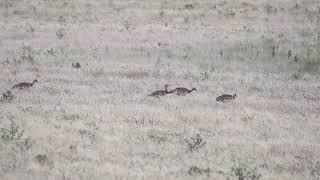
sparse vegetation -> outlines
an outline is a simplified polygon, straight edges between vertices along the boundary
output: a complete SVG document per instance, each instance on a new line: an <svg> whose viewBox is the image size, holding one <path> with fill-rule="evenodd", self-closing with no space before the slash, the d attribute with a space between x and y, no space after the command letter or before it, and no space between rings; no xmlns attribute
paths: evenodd
<svg viewBox="0 0 320 180"><path fill-rule="evenodd" d="M192 4L186 4L184 5L185 9L190 9L188 10L193 9L194 9L194 5Z"/></svg>
<svg viewBox="0 0 320 180"><path fill-rule="evenodd" d="M315 162L317 163L312 167L311 174L311 176L315 178L320 178L320 161Z"/></svg>
<svg viewBox="0 0 320 180"><path fill-rule="evenodd" d="M25 44L22 48L22 51L21 60L24 62L34 63L35 58L34 57L34 53L31 47L32 46L25 46Z"/></svg>
<svg viewBox="0 0 320 180"><path fill-rule="evenodd" d="M17 125L16 124L13 120L9 121L11 122L9 127L5 128L1 128L1 138L4 140L14 141L15 140L21 140L19 139L23 136L24 130Z"/></svg>
<svg viewBox="0 0 320 180"><path fill-rule="evenodd" d="M188 152L193 152L197 151L205 145L206 143L200 135L201 134L198 134L194 137L189 138L191 139L185 139L185 141L187 145Z"/></svg>
<svg viewBox="0 0 320 180"><path fill-rule="evenodd" d="M34 159L42 166L48 166L52 168L53 167L53 163L51 162L46 154L39 154L35 156Z"/></svg>
<svg viewBox="0 0 320 180"><path fill-rule="evenodd" d="M307 60L304 64L301 70L304 72L311 73L317 73L319 72L320 64L320 59L316 59L312 60Z"/></svg>
<svg viewBox="0 0 320 180"><path fill-rule="evenodd" d="M245 122L248 122L254 120L255 116L255 114L249 114L245 113L247 114L241 115L241 120Z"/></svg>
<svg viewBox="0 0 320 180"><path fill-rule="evenodd" d="M34 28L31 24L27 23L25 27L25 30L30 33L34 33L35 29Z"/></svg>
<svg viewBox="0 0 320 180"><path fill-rule="evenodd" d="M1 98L0 101L1 102L12 102L13 101L15 97L11 91L9 90L7 90L7 91L3 93Z"/></svg>
<svg viewBox="0 0 320 180"><path fill-rule="evenodd" d="M56 32L56 37L57 35L58 39L62 39L64 36L64 30L62 29L58 29Z"/></svg>
<svg viewBox="0 0 320 180"><path fill-rule="evenodd" d="M80 63L78 62L74 63L72 63L72 67L78 69L81 67Z"/></svg>
<svg viewBox="0 0 320 180"><path fill-rule="evenodd" d="M29 150L32 146L32 144L30 138L27 138L22 141L20 142L17 142L17 146L18 146L20 151L24 152Z"/></svg>
<svg viewBox="0 0 320 180"><path fill-rule="evenodd" d="M210 175L210 169L208 168L202 169L204 168L200 168L196 166L192 166L188 169L188 173L191 175L202 175L204 174L208 176Z"/></svg>
<svg viewBox="0 0 320 180"><path fill-rule="evenodd" d="M267 6L266 4L264 8L266 13L268 14L272 14L277 13L277 8L276 8L269 4L267 4Z"/></svg>
<svg viewBox="0 0 320 180"><path fill-rule="evenodd" d="M230 179L245 180L259 180L262 176L258 171L257 167L255 167L247 161L239 159L235 160L233 160L233 165L231 168L230 177L226 179L232 180Z"/></svg>

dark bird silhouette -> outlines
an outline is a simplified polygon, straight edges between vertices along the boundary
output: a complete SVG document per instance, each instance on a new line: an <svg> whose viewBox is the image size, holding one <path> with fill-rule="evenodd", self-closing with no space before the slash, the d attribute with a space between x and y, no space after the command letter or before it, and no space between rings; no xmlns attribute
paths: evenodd
<svg viewBox="0 0 320 180"><path fill-rule="evenodd" d="M216 98L216 101L219 101L224 102L232 100L236 98L238 96L235 94L231 95L227 94L224 94Z"/></svg>
<svg viewBox="0 0 320 180"><path fill-rule="evenodd" d="M165 90L159 90L154 92L147 96L149 96L159 98L159 96L163 96L169 93L167 89L168 87L168 85L165 85Z"/></svg>
<svg viewBox="0 0 320 180"><path fill-rule="evenodd" d="M190 90L186 88L182 87L177 87L179 88L175 88L175 89L168 92L169 93L175 93L177 95L185 95L192 92L192 91L196 91L198 89L194 88L193 88Z"/></svg>
<svg viewBox="0 0 320 180"><path fill-rule="evenodd" d="M21 89L19 90L32 87L34 84L34 83L39 82L35 79L32 83L23 82L15 85L11 88L14 89Z"/></svg>

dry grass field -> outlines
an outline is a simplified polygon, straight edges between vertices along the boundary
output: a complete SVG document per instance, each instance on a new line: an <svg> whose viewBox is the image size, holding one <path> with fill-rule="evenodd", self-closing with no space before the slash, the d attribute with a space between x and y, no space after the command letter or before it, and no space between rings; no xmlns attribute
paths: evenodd
<svg viewBox="0 0 320 180"><path fill-rule="evenodd" d="M316 0L220 0L108 0L0 0L0 180L34 180L55 179L59 180L152 179L172 179L287 180L320 179L320 2ZM150 93L163 88L167 83L170 90L177 87L194 88L198 90L184 96L169 94L159 98L147 97ZM225 103L217 102L215 98L225 93L237 95L236 99ZM25 89L11 89L16 83L31 82L35 79L39 80L32 87Z"/></svg>

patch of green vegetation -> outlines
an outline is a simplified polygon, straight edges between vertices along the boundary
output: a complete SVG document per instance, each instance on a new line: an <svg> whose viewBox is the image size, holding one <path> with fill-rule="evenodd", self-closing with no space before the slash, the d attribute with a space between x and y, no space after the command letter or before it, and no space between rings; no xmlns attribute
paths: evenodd
<svg viewBox="0 0 320 180"><path fill-rule="evenodd" d="M294 73L293 73L291 77L292 77L293 80L298 80L302 78L303 76L303 74L299 71Z"/></svg>
<svg viewBox="0 0 320 180"><path fill-rule="evenodd" d="M193 175L201 175L205 174L209 176L210 172L210 169L209 168L205 168L204 170L204 168L200 168L196 166L191 166L188 170L188 174Z"/></svg>
<svg viewBox="0 0 320 180"><path fill-rule="evenodd" d="M18 140L23 136L24 130L19 127L19 126L15 124L15 122L11 120L10 126L7 128L1 128L1 138L4 140L10 140L8 141Z"/></svg>
<svg viewBox="0 0 320 180"><path fill-rule="evenodd" d="M17 145L21 151L25 151L29 150L32 146L32 144L30 138L26 138L24 141L20 142L17 143Z"/></svg>
<svg viewBox="0 0 320 180"><path fill-rule="evenodd" d="M244 160L238 159L237 160L233 159L233 166L231 167L231 171L229 176L231 176L226 179L230 179L247 180L258 180L260 179L262 175L258 173L257 167L254 167L251 162L250 164L249 162Z"/></svg>
<svg viewBox="0 0 320 180"><path fill-rule="evenodd" d="M24 61L31 63L34 63L34 58L35 60L33 51L31 47L32 46L25 46L25 44L22 48L22 51L21 60Z"/></svg>
<svg viewBox="0 0 320 180"><path fill-rule="evenodd" d="M38 161L41 166L43 166L47 164L48 164L49 160L47 156L48 155L43 154L39 154L34 157L37 161Z"/></svg>
<svg viewBox="0 0 320 180"><path fill-rule="evenodd" d="M315 59L306 61L301 69L304 72L310 73L311 74L318 73L320 69L320 57L319 59Z"/></svg>
<svg viewBox="0 0 320 180"><path fill-rule="evenodd" d="M10 90L7 90L7 91L3 93L2 97L0 98L0 102L9 102L13 101L13 100L15 97Z"/></svg>
<svg viewBox="0 0 320 180"><path fill-rule="evenodd" d="M191 152L197 151L205 145L206 143L200 135L201 134L197 134L196 137L192 137L189 139L185 139L185 141L187 145L188 151Z"/></svg>

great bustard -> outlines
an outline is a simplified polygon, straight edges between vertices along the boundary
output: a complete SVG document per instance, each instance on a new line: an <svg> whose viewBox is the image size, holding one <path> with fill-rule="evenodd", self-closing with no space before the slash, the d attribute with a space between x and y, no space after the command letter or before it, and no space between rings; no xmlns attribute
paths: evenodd
<svg viewBox="0 0 320 180"><path fill-rule="evenodd" d="M193 88L190 90L186 88L182 87L177 87L179 88L175 88L174 90L169 91L169 93L175 93L177 95L185 95L192 92L192 91L196 91L198 89L194 88Z"/></svg>
<svg viewBox="0 0 320 180"><path fill-rule="evenodd" d="M159 98L159 96L163 96L169 93L167 89L168 87L167 83L165 86L165 90L159 90L154 92L147 96L155 97Z"/></svg>
<svg viewBox="0 0 320 180"><path fill-rule="evenodd" d="M33 86L35 84L33 83L39 82L35 79L32 83L23 82L15 85L11 88L13 89L17 89L15 88L20 89L29 88Z"/></svg>
<svg viewBox="0 0 320 180"><path fill-rule="evenodd" d="M223 102L232 100L236 98L238 96L235 94L232 95L228 94L224 94L216 98L216 101L220 101Z"/></svg>

